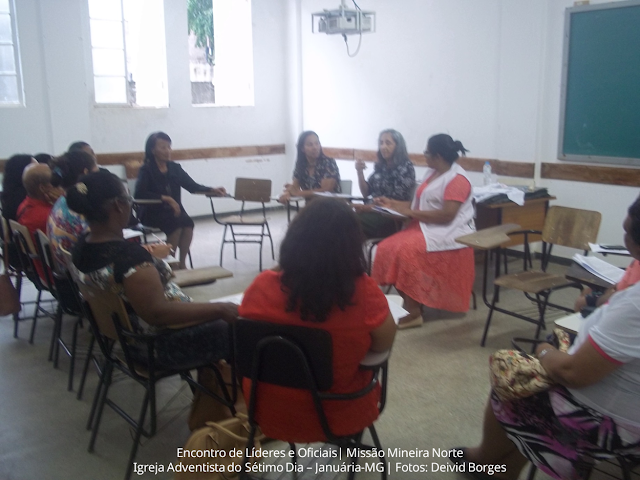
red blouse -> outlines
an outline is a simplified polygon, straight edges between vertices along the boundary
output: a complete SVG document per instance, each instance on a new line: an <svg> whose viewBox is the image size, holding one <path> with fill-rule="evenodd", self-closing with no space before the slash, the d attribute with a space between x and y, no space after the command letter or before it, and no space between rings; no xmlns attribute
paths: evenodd
<svg viewBox="0 0 640 480"><path fill-rule="evenodd" d="M356 279L356 291L350 305L343 311L336 307L331 311L327 320L321 323L302 321L298 312L286 312L287 295L282 291L279 272L265 271L258 276L246 291L239 312L240 316L254 320L324 329L331 334L333 343L333 384L330 393L350 393L365 387L371 379L371 372L358 367L371 345L370 332L382 325L389 313L387 300L373 279L366 275ZM262 383L259 388L256 415L257 422L267 436L290 442L310 442L326 440L316 415L311 396L307 391ZM330 427L336 435L346 435L358 432L373 422L378 415L379 388L358 399L346 401L327 401L323 403ZM250 381L246 378L243 383L245 398L249 403Z"/></svg>

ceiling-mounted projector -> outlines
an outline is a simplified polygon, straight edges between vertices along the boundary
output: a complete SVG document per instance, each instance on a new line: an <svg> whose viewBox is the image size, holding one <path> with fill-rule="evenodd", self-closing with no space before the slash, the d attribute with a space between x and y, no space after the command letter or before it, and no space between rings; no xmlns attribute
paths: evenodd
<svg viewBox="0 0 640 480"><path fill-rule="evenodd" d="M321 12L312 14L312 33L340 34L345 35L366 33L375 31L375 12L371 11L364 11L359 8L353 9L347 8L345 0L342 0L341 4L337 9L331 10L326 9Z"/></svg>

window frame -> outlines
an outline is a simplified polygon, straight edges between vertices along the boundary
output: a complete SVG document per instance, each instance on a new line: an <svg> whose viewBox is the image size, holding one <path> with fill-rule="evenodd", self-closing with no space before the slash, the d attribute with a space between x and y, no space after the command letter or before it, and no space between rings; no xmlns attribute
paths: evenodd
<svg viewBox="0 0 640 480"><path fill-rule="evenodd" d="M84 0L84 7L86 10L86 15L87 29L89 41L88 56L88 61L91 67L89 73L91 87L90 88L94 108L118 108L148 110L166 109L170 108L168 86L167 84L167 104L158 106L139 105L132 102L128 84L129 72L127 60L127 43L125 23L126 22L124 0L119 0L120 6L120 19L122 34L124 61L124 77L126 88L126 93L127 101L123 103L107 102L96 102L96 95L95 78L121 78L120 76L104 75L97 75L94 73L93 46L91 34L91 22L92 18L90 13L89 0ZM162 27L166 28L166 16ZM166 36L165 38L165 58L166 56ZM167 73L167 83L168 81L168 71ZM97 20L105 20L103 19L94 19Z"/></svg>
<svg viewBox="0 0 640 480"><path fill-rule="evenodd" d="M13 50L15 69L15 75L0 73L0 76L5 77L16 77L18 96L18 102L14 103L8 103L0 102L0 108L22 108L26 106L23 80L19 38L18 31L16 9L15 4L15 0L8 0L11 31L12 34L11 43L0 42L0 46L11 46Z"/></svg>

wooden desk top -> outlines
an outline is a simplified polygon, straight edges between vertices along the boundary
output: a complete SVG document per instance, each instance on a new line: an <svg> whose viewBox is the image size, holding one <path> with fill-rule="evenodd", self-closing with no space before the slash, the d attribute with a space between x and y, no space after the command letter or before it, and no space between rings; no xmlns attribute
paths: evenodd
<svg viewBox="0 0 640 480"><path fill-rule="evenodd" d="M515 208L520 206L515 203L511 201L506 201L506 202L487 204L482 203L478 203L476 206L489 209L508 208ZM546 197L525 200L525 206L530 205L545 203L556 199L556 196L550 196Z"/></svg>
<svg viewBox="0 0 640 480"><path fill-rule="evenodd" d="M488 250L493 249L511 240L511 238L506 234L521 229L520 225L510 223L487 228L455 239L456 242L481 250Z"/></svg>
<svg viewBox="0 0 640 480"><path fill-rule="evenodd" d="M218 266L214 266L210 267L207 267L195 269L174 270L174 275L173 282L177 285L182 288L213 283L219 279L232 277L233 273L230 271Z"/></svg>
<svg viewBox="0 0 640 480"><path fill-rule="evenodd" d="M601 291L609 288L614 285L592 274L578 264L574 262L565 273L565 277L570 280L580 283L587 286L592 289Z"/></svg>

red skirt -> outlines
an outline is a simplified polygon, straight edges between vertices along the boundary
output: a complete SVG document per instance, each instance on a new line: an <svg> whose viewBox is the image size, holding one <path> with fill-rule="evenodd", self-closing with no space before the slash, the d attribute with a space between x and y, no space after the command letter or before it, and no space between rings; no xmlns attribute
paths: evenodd
<svg viewBox="0 0 640 480"><path fill-rule="evenodd" d="M475 275L473 248L465 248L445 251L427 252L425 239L418 222L414 221L404 230L391 236L378 245L373 265L372 276L379 285L392 285L420 303L431 308L455 312L468 312Z"/></svg>

